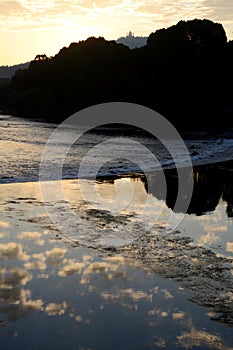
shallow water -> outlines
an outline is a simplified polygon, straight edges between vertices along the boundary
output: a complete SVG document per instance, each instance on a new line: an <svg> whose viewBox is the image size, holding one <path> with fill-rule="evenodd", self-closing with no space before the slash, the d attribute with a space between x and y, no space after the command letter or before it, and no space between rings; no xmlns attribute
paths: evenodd
<svg viewBox="0 0 233 350"><path fill-rule="evenodd" d="M117 132L109 129L103 133L98 131L83 135L73 144L64 160L62 178L77 178L79 174L79 165L83 158L96 146L109 139L111 151L109 156L109 146L105 148L101 155L103 165L98 172L98 177L104 177L119 174L132 174L140 171L149 172L157 169L170 167L174 166L174 158L178 167L187 163L186 151L177 140L168 140L168 145L173 153L173 159L167 150L158 140L140 132L131 131L126 135L119 130ZM57 127L57 125L40 122L33 122L26 119L0 115L0 183L5 183L35 181L39 181L39 174L41 158L46 143ZM224 135L212 136L205 134L201 136L197 133L188 137L185 141L186 145L190 152L190 156L194 164L210 163L232 159L233 141L231 137ZM82 132L82 129L74 130L70 129L61 129L58 134L56 141L49 145L48 165L51 165L51 171L45 178L49 180L61 179L55 172L57 162L61 163L61 158L66 149L67 143L71 138L75 137L77 132ZM137 159L142 162L143 170L133 162L128 161L124 157L117 161L113 159L117 154L136 155ZM92 169L90 165L86 171L81 175L86 178L95 177L95 170L92 174ZM158 158L156 163L153 157L148 157L148 150ZM137 152L134 151L135 145L132 141L137 143ZM114 136L119 136L114 140Z"/></svg>
<svg viewBox="0 0 233 350"><path fill-rule="evenodd" d="M218 320L219 313L211 303L198 307L200 299L203 305L203 292L199 291L198 300L195 300L195 286L203 284L201 276L192 275L191 270L194 266L189 265L188 276L182 268L187 259L187 252L191 245L190 261L194 259L192 255L198 248L211 248L213 252L220 253L227 257L232 257L232 220L227 217L226 210L227 203L221 199L214 213L208 213L202 216L187 215L177 233L168 234L162 222L157 222L156 228L150 232L150 241L139 244L141 250L144 246L144 261L138 250L137 242L145 236L140 234L138 239L131 242L129 246L122 246L109 250L107 244L108 230L105 230L103 237L106 241L106 248L88 248L89 243L88 234L92 235L96 228L104 222L110 227L119 219L117 215L107 223L108 216L101 211L99 217L89 215L90 226L85 230L86 242L83 237L79 246L79 227L70 236L70 222L66 220L67 232L60 233L48 218L41 196L39 183L1 184L0 255L1 303L0 310L1 344L4 349L120 349L183 349L191 348L212 349L233 349L232 324L232 261L228 261L227 277L229 282L222 285L222 289L210 290L218 305L217 299L222 295L221 306L223 314ZM134 198L131 207L126 208L121 214L126 220L135 220L140 225L140 218L134 215L141 210L142 197L147 195L142 178L128 180L134 186ZM76 212L86 207L78 193L78 186L75 180L66 180L62 183L67 198ZM116 188L116 181L96 183L103 197L107 196L109 201ZM216 274L223 265L227 266L226 260L219 262L215 256L205 262L207 271L214 264ZM181 243L186 236L195 238L191 242ZM209 276L208 285L219 280ZM155 246L151 246L153 238L157 241ZM203 254L199 251L196 259Z"/></svg>
<svg viewBox="0 0 233 350"><path fill-rule="evenodd" d="M233 323L233 185L232 170L222 165L197 168L194 172L194 191L187 215L180 210L173 214L176 195L177 182L173 172L166 172L167 193L157 185L158 173L151 172L148 179L141 175L131 175L136 169L134 164L121 161L121 172L128 176L111 176L119 173L118 163L109 162L100 172L98 182L88 179L76 180L79 161L86 152L106 138L100 133L90 134L73 147L66 160L63 175L73 180L37 182L40 159L45 143L55 127L44 123L32 123L24 120L4 117L0 122L1 134L1 157L0 213L0 323L1 343L2 349L77 349L81 350L96 349L233 349L232 327ZM232 139L199 140L189 139L187 143L193 155L193 160L205 161L212 154L216 161L230 158ZM149 147L155 147L164 166L170 164L166 154L149 139L138 135L136 139ZM172 214L182 222L173 230L169 219ZM147 180L154 184L148 191ZM59 185L65 195L60 198ZM154 164L148 164L148 170L153 170Z"/></svg>

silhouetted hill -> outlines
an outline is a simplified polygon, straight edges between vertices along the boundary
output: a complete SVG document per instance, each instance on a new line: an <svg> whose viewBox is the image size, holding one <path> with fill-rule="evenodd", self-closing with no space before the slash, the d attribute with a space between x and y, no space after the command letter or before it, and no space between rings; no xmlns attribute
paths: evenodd
<svg viewBox="0 0 233 350"><path fill-rule="evenodd" d="M233 75L233 43L228 41L222 25L208 20L196 20L182 21L166 29L160 29L150 35L145 46L132 50L121 44L101 38L92 37L78 43L73 43L67 48L61 49L59 53L52 58L48 58L44 55L38 55L37 59L31 62L27 69L17 71L13 78L5 94L0 95L0 106L7 108L7 110L24 116L45 118L60 121L77 111L89 106L100 103L114 101L123 101L141 104L149 107L161 113L179 128L187 128L191 129L202 128L215 129L233 124L233 104L231 87Z"/></svg>
<svg viewBox="0 0 233 350"><path fill-rule="evenodd" d="M11 79L10 78L6 78L0 77L0 87L5 87L9 85Z"/></svg>
<svg viewBox="0 0 233 350"><path fill-rule="evenodd" d="M135 37L133 33L130 31L128 35L125 36L127 37L120 37L120 38L116 40L116 43L125 45L129 47L131 49L139 48L145 46L147 42L147 37L143 37L137 36Z"/></svg>
<svg viewBox="0 0 233 350"><path fill-rule="evenodd" d="M7 78L11 79L13 77L17 70L21 69L25 69L29 67L30 62L26 62L28 63L17 64L19 65L7 66L0 66L0 78Z"/></svg>

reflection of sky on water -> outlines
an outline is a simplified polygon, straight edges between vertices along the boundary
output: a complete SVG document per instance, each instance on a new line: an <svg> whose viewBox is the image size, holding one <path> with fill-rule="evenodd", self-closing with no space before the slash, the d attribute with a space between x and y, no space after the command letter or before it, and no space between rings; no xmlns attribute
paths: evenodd
<svg viewBox="0 0 233 350"><path fill-rule="evenodd" d="M164 201L146 192L145 186L140 178L123 178L110 181L93 183L83 180L88 184L89 192L93 185L96 190L104 201L107 209L107 204L110 212L112 207L110 204L114 203L119 197L124 199L119 214L130 215L130 223L135 222L140 223L144 221L153 223L160 228L167 226L167 222L171 214L171 209L167 207ZM232 219L227 217L227 208L228 204L221 198L214 211L207 212L201 215L193 213L185 216L178 229L181 233L190 237L194 240L194 244L213 249L217 253L221 254L225 256L233 257L233 250L232 245L233 239L232 235L233 223ZM79 196L80 196L76 180L71 180L68 187L64 183L64 189L67 200L74 206L78 206L79 210L81 205ZM103 204L95 201L94 200L88 202L89 208L100 210ZM142 218L142 213L148 197L152 198ZM202 201L202 195L208 204L212 198L206 199L201 192L197 195L200 201ZM183 213L176 213L177 217ZM130 190L130 196L126 193Z"/></svg>
<svg viewBox="0 0 233 350"><path fill-rule="evenodd" d="M194 243L207 248L211 248L215 252L227 257L233 257L233 249L231 249L233 240L233 225L232 220L228 219L226 215L226 202L221 201L217 207L214 212L201 216L189 215L185 216L184 220L181 224L179 228L182 232L186 232L194 241Z"/></svg>
<svg viewBox="0 0 233 350"><path fill-rule="evenodd" d="M215 315L209 308L202 308L186 300L187 294L179 284L159 277L149 267L134 259L127 259L121 255L107 254L102 251L72 246L72 242L61 237L48 220L40 200L37 183L1 185L0 252L0 321L1 343L3 348L18 349L29 348L38 349L44 348L55 349L161 349L166 347L170 349L190 349L197 347L204 349L232 349L232 331L219 323L209 320ZM187 216L180 229L181 234L192 236L195 243L210 247L228 255L232 254L231 221L226 219L225 204L221 201L215 212L204 216ZM140 212L142 203L146 198L146 192L142 181L131 181L135 191L133 200L123 211L123 215L133 214L132 220L137 221L137 216ZM64 183L66 195L72 205L80 206L82 201L78 196L77 184L72 180ZM97 183L98 191L110 201L112 195L116 194L114 183ZM163 206L162 202L155 199L154 205Z"/></svg>

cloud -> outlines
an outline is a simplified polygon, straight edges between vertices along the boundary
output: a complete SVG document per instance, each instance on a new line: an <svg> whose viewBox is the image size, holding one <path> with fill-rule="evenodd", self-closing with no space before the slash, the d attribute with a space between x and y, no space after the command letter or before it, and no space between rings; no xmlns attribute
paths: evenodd
<svg viewBox="0 0 233 350"><path fill-rule="evenodd" d="M181 0L175 2L173 1L166 1L162 0L152 1L148 0L140 3L136 11L146 14L152 18L156 25L158 23L164 23L166 27L170 24L175 23L181 19L185 19L198 17L202 17L208 14L209 9L203 5L203 0L192 1L188 0L187 1Z"/></svg>
<svg viewBox="0 0 233 350"><path fill-rule="evenodd" d="M76 1L76 3L79 3L82 8L104 8L112 6L117 6L119 3L119 1L115 0L100 0L96 1L90 0L84 0L80 1ZM74 0L73 4L75 2Z"/></svg>
<svg viewBox="0 0 233 350"><path fill-rule="evenodd" d="M20 0L20 3L22 7L32 12L36 12L38 13L45 12L45 11L50 9L54 7L55 5L55 1L49 0L44 1L44 0L40 1L38 0Z"/></svg>
<svg viewBox="0 0 233 350"><path fill-rule="evenodd" d="M28 12L19 2L15 1L0 1L0 17L6 17L15 16L13 17L20 15L25 14Z"/></svg>
<svg viewBox="0 0 233 350"><path fill-rule="evenodd" d="M46 1L34 0L21 0L20 2L12 1L4 1L2 6L4 7L3 16L9 17L9 22L11 16L17 17L17 22L11 25L11 29L17 30L22 29L37 29L44 27L54 27L63 26L65 22L74 20L80 25L85 25L82 21L87 22L92 20L97 21L104 18L108 21L111 17L113 25L123 25L129 29L130 25L147 27L150 33L154 28L161 27L162 23L167 23L167 26L177 21L184 16L189 17L202 16L208 13L209 9L208 6L204 6L202 0L193 1L185 0L180 0L175 2L162 0L127 0L129 1L121 0L102 0L98 1L86 0L61 0L57 1L53 0ZM13 3L10 7L8 3ZM18 18L21 14L21 20Z"/></svg>
<svg viewBox="0 0 233 350"><path fill-rule="evenodd" d="M228 0L218 0L220 1L212 0L204 0L202 5L209 9L209 14L214 18L217 20L221 20L222 21L231 18L232 20L233 16L233 2Z"/></svg>
<svg viewBox="0 0 233 350"><path fill-rule="evenodd" d="M134 31L136 35L148 35L158 29L176 24L180 19L187 20L198 18L207 18L214 21L222 23L229 37L232 36L233 26L233 2L225 0L179 0L175 1L157 0L82 0L34 0L0 1L0 31L9 32L50 31L54 36L61 31L69 36L77 31L77 41L92 35L103 36L109 39L114 39L115 35L121 36L130 30ZM67 43L67 36L62 41Z"/></svg>

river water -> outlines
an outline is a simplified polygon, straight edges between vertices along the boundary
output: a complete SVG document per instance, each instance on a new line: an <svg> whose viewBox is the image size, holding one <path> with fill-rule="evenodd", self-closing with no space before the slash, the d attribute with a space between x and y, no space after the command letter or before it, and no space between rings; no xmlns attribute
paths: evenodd
<svg viewBox="0 0 233 350"><path fill-rule="evenodd" d="M54 194L48 203L44 200L38 180L40 160L46 141L57 126L9 117L2 117L0 124L1 133L0 250L0 322L1 344L3 349L132 349L233 349L232 327L233 323L233 241L232 237L233 197L232 169L223 165L194 168L194 193L187 213L175 213L183 219L175 230L171 231L167 220L174 208L174 173L166 175L168 190L165 197L159 190L149 191L145 179L135 164L123 160L109 161L99 171L98 181L91 180L88 175L80 181L76 179L81 158L97 144L105 140L107 136L99 132L89 134L74 145L65 160L62 185L65 199L73 213L81 220L79 224L71 220L60 198L56 199L56 189L60 181L55 178L48 178L48 187ZM196 134L196 138L189 137L187 144L194 162L198 163L231 159L232 141L229 137L205 138ZM168 167L172 163L166 152L151 139L138 134L134 139L152 149L156 150L161 162ZM99 200L89 196L89 203L83 197L82 188L92 193L93 188L100 195ZM148 162L146 166L150 170L151 182L156 181L156 165ZM147 232L144 226L145 217L155 221L154 226ZM148 197L153 200L146 216L141 214ZM119 197L122 203L117 213L112 205ZM62 230L55 224L58 216L63 223ZM108 204L104 209L102 199ZM64 147L62 138L59 147ZM177 150L182 165L182 156ZM57 151L53 148L51 154Z"/></svg>
<svg viewBox="0 0 233 350"><path fill-rule="evenodd" d="M33 122L26 119L0 115L0 129L1 151L0 174L0 183L5 183L35 181L39 181L39 169L41 160L41 156L47 142L58 125L39 122ZM140 169L147 172L162 167L166 168L174 165L174 160L163 145L157 140L140 133L125 135L119 131L118 138L109 129L108 132L93 132L78 138L75 143L71 145L67 155L64 159L63 170L63 178L77 178L80 163L82 159L91 149L109 139L111 142L111 151L115 149L121 154L123 149L126 155L133 152L132 147L136 147L128 140L132 140L145 147L137 147L138 159L142 159L149 158L143 162L144 169ZM203 164L223 161L232 159L233 143L233 139L224 135L213 136L197 133L188 137L185 142L190 154L193 164ZM137 165L124 159L115 161L109 157L109 149L107 146L102 153L102 161L104 166L99 169L98 176L103 177L116 174L121 174L134 173L140 170ZM62 129L55 142L49 145L49 151L50 161L53 167L56 154L63 155L67 147L67 141L73 138L77 130L68 129L68 136L67 135L66 129ZM184 165L186 160L185 150L178 140L171 140L170 143L172 152L178 166ZM156 162L145 153L145 148L154 153L160 163ZM54 170L47 180L53 180L57 178ZM89 167L87 173L83 173L84 177L91 176ZM114 145L114 138L117 140Z"/></svg>

